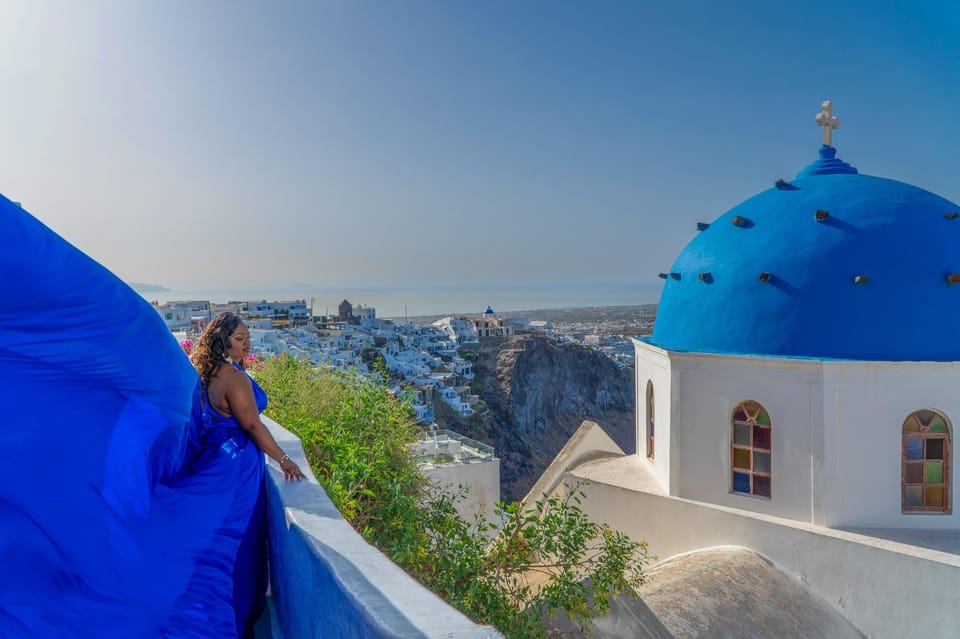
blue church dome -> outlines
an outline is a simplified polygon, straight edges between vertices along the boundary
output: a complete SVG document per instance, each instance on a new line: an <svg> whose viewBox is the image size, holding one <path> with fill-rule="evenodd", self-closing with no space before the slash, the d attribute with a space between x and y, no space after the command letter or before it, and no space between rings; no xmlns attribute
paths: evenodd
<svg viewBox="0 0 960 639"><path fill-rule="evenodd" d="M776 186L741 203L709 225L700 225L701 233L686 246L666 275L651 343L669 350L748 355L890 361L960 361L960 264L960 206L920 188L892 180L862 175L837 158L833 146L821 146L819 159L799 173L792 182L779 181Z"/></svg>

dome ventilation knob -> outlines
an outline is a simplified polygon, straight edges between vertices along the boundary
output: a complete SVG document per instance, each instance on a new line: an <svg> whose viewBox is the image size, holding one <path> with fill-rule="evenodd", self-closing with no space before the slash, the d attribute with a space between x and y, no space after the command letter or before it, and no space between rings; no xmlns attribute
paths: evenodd
<svg viewBox="0 0 960 639"><path fill-rule="evenodd" d="M668 275L667 274L662 272L658 274L658 277L662 279L667 279Z"/></svg>
<svg viewBox="0 0 960 639"><path fill-rule="evenodd" d="M697 225L697 231L701 232L709 228L710 224L702 222L698 222Z"/></svg>
<svg viewBox="0 0 960 639"><path fill-rule="evenodd" d="M817 209L814 215L816 222L823 222L829 218L830 216L829 212L821 209Z"/></svg>
<svg viewBox="0 0 960 639"><path fill-rule="evenodd" d="M769 281L771 277L771 273L769 272L761 272L758 278L761 282L765 283L769 282Z"/></svg>
<svg viewBox="0 0 960 639"><path fill-rule="evenodd" d="M946 275L946 280L949 285L953 285L959 283L960 283L960 273L951 273Z"/></svg>
<svg viewBox="0 0 960 639"><path fill-rule="evenodd" d="M743 228L751 226L751 222L746 218L742 216L737 215L732 218L732 222L735 226Z"/></svg>
<svg viewBox="0 0 960 639"><path fill-rule="evenodd" d="M954 220L960 217L960 213L954 212L949 212L944 214L944 217L949 220Z"/></svg>
<svg viewBox="0 0 960 639"><path fill-rule="evenodd" d="M699 279L703 282L708 284L713 283L713 278L710 272L699 273Z"/></svg>
<svg viewBox="0 0 960 639"><path fill-rule="evenodd" d="M865 275L856 275L854 279L854 283L857 284L865 284L869 281L869 277Z"/></svg>

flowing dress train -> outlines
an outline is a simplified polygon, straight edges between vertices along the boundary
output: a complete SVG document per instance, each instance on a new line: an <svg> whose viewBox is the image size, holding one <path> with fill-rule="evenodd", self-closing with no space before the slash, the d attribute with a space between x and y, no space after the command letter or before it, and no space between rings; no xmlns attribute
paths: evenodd
<svg viewBox="0 0 960 639"><path fill-rule="evenodd" d="M0 636L4 638L207 639L241 636L262 604L264 577L264 456L242 431L224 419L204 428L199 378L156 310L123 282L9 200L0 195Z"/></svg>

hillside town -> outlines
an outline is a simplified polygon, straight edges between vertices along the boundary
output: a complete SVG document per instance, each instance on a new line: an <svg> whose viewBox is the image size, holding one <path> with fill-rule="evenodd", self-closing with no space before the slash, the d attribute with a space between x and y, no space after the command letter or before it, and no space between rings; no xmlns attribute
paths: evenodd
<svg viewBox="0 0 960 639"><path fill-rule="evenodd" d="M194 339L219 312L229 311L239 314L250 329L252 354L262 358L284 354L305 358L320 366L355 371L363 375L376 375L388 382L394 393L411 393L418 421L427 424L435 422L434 399L439 399L459 415L468 417L487 410L470 383L474 376L471 362L461 356L461 349L486 339L522 334L540 334L560 343L577 343L603 353L622 367L633 366L633 350L628 334L641 334L645 325L652 326L652 317L627 329L621 318L611 319L599 311L593 315L597 321L582 313L569 318L564 311L555 311L561 321L557 323L527 316L502 316L489 307L483 313L401 321L376 317L376 308L353 305L345 298L338 306L336 315L314 315L305 300L269 301L233 301L220 304L202 300L176 301L153 305L169 329L183 342Z"/></svg>

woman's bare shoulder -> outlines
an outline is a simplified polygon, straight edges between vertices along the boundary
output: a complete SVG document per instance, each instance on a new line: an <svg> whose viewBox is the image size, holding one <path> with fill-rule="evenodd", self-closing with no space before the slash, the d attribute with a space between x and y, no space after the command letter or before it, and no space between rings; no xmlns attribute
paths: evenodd
<svg viewBox="0 0 960 639"><path fill-rule="evenodd" d="M224 383L231 386L238 385L250 386L249 378L245 372L229 364L221 366L217 376L221 378Z"/></svg>

